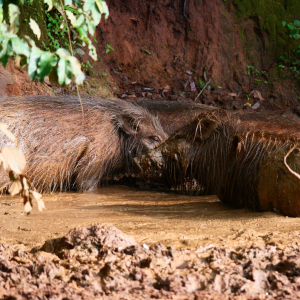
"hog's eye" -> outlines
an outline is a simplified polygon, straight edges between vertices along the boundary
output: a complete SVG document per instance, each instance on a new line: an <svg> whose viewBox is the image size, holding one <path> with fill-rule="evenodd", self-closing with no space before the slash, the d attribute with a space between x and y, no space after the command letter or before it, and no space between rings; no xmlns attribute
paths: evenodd
<svg viewBox="0 0 300 300"><path fill-rule="evenodd" d="M152 142L159 143L160 142L160 138L156 136L153 136L149 137L149 140Z"/></svg>

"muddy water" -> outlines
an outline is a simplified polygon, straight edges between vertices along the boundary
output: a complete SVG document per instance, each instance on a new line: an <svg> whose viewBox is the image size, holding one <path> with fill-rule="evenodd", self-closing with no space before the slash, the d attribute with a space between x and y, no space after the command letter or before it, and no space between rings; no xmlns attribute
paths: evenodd
<svg viewBox="0 0 300 300"><path fill-rule="evenodd" d="M280 247L293 241L300 242L300 218L289 218L280 216L274 213L258 213L243 209L232 209L225 206L215 196L195 197L151 191L143 191L121 186L114 186L100 189L92 193L67 193L44 195L46 210L38 213L36 206L30 216L24 216L23 207L19 197L1 196L0 201L0 230L1 242L21 243L30 247L39 246L46 240L63 236L72 228L92 224L114 225L124 232L134 236L137 242L149 245L155 242L159 242L177 247L199 248L209 245L240 246L250 246L254 243L259 245L274 244Z"/></svg>

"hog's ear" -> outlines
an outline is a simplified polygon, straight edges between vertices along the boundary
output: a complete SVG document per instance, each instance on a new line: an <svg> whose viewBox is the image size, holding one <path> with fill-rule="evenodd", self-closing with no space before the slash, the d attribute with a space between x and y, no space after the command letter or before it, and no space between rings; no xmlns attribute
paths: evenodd
<svg viewBox="0 0 300 300"><path fill-rule="evenodd" d="M201 119L203 120L199 120L195 133L195 139L199 139L204 140L208 139L214 131L218 125L217 122L211 119Z"/></svg>
<svg viewBox="0 0 300 300"><path fill-rule="evenodd" d="M120 115L117 119L117 125L119 129L129 135L134 135L138 133L139 129L138 123L136 119L134 117L127 115Z"/></svg>

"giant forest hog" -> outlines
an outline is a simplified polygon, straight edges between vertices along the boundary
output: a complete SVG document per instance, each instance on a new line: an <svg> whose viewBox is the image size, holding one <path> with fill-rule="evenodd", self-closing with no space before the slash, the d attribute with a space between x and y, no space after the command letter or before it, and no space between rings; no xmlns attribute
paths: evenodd
<svg viewBox="0 0 300 300"><path fill-rule="evenodd" d="M280 117L279 113L273 113L269 115L241 112L233 114L216 109L213 115L211 111L202 113L193 121L178 131L157 148L146 153L139 157L134 159L138 169L147 179L163 183L169 188L202 195L218 193L221 200L225 203L235 207L245 207L261 211L273 210L289 216L300 216L299 198L300 194L300 181L286 166L284 159L289 150L297 144L300 137L300 124L297 118ZM286 159L287 165L295 172L300 173L300 160L299 151L296 147Z"/></svg>
<svg viewBox="0 0 300 300"><path fill-rule="evenodd" d="M135 104L116 99L83 99L84 116L82 113L80 103L77 97L66 96L62 97L38 96L26 96L0 99L0 121L8 124L8 128L13 132L19 142L19 146L25 154L27 162L26 172L34 185L41 191L61 191L75 189L82 191L96 188L107 176L132 171L133 158L147 150L155 148L166 139L167 135L163 130L157 118L144 109ZM2 185L7 183L7 175L2 171L0 178ZM0 146L9 144L8 140L2 135Z"/></svg>

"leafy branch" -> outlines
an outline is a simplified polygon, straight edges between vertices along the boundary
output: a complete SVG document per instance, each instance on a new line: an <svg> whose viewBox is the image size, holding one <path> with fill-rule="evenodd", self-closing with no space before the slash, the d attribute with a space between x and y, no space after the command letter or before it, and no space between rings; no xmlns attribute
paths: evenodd
<svg viewBox="0 0 300 300"><path fill-rule="evenodd" d="M5 67L10 58L14 57L19 67L23 67L27 65L27 69L31 80L37 79L42 83L45 77L49 77L51 82L57 82L63 86L70 83L74 74L76 84L81 84L85 78L85 76L81 69L80 62L67 50L63 48L59 48L55 52L45 51L36 46L35 42L28 36L20 37L18 35L20 10L13 0L8 1L0 0L0 61ZM95 34L95 30L101 19L101 15L104 14L106 19L109 15L108 8L104 0L59 0L43 0L48 6L48 12L55 8L62 16L63 21L60 27L63 28L70 23L73 28L78 34L77 38L81 43L82 46L88 46L90 56L97 61L97 53L90 37ZM29 26L39 40L41 31L37 23L30 17ZM25 0L20 0L18 5L23 5ZM69 41L70 39L70 33L68 29ZM72 52L71 43L70 50Z"/></svg>

